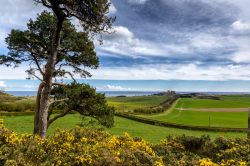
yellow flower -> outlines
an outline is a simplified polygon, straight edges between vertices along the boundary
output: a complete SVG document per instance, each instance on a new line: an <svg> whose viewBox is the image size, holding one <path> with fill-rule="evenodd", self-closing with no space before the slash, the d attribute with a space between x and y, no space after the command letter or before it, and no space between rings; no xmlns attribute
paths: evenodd
<svg viewBox="0 0 250 166"><path fill-rule="evenodd" d="M200 166L219 166L217 164L212 162L211 159L207 158L202 158L204 159L199 160Z"/></svg>

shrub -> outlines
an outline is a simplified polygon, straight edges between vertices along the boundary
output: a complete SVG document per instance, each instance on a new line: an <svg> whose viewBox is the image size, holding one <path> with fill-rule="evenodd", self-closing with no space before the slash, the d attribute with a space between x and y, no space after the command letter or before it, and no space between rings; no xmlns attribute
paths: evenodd
<svg viewBox="0 0 250 166"><path fill-rule="evenodd" d="M21 112L30 111L34 111L35 105L35 100L31 98L19 97L12 96L7 94L0 94L0 111L7 112Z"/></svg>
<svg viewBox="0 0 250 166"><path fill-rule="evenodd" d="M161 158L157 156L151 148L149 143L141 139L135 139L126 134L122 136L115 136L102 131L97 131L86 129L77 128L71 131L65 130L59 130L52 136L42 140L40 137L31 135L25 135L19 136L12 132L5 129L1 129L0 142L0 165L53 165L118 165L159 165L157 166L163 165Z"/></svg>
<svg viewBox="0 0 250 166"><path fill-rule="evenodd" d="M165 109L161 107L156 107L158 108L138 108L133 110L135 114L136 113L147 114L157 113L161 113L165 111Z"/></svg>
<svg viewBox="0 0 250 166"><path fill-rule="evenodd" d="M208 136L203 136L199 138L190 136L167 137L166 139L157 144L152 145L140 138L133 138L126 134L119 136L112 135L106 132L98 130L92 130L85 128L76 128L72 130L59 130L49 137L45 139L41 139L39 136L29 135L20 135L3 128L0 131L0 165L77 165L97 165L95 166L104 165L149 165L160 166L160 165L183 166L197 165L204 166L245 166L250 165L250 139L232 139L216 138L215 140L211 140Z"/></svg>
<svg viewBox="0 0 250 166"><path fill-rule="evenodd" d="M200 138L189 136L183 136L176 137L168 137L164 140L157 144L153 146L155 153L159 156L163 158L163 162L167 165L187 165L216 166L220 165L231 166L239 165L240 166L245 166L250 165L250 139L234 139L216 138L215 140L211 140L208 136L201 136Z"/></svg>
<svg viewBox="0 0 250 166"><path fill-rule="evenodd" d="M17 104L14 102L10 103L3 103L0 105L0 109L1 111L12 112L23 112L24 110L24 106L20 104Z"/></svg>

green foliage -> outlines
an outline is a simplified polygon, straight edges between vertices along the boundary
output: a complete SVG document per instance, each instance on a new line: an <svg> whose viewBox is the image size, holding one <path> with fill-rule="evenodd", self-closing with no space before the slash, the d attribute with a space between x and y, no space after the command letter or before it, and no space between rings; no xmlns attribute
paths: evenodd
<svg viewBox="0 0 250 166"><path fill-rule="evenodd" d="M66 112L69 111L75 111L81 114L81 115L86 116L92 117L96 119L103 125L107 127L112 127L114 123L114 108L107 105L107 102L105 98L105 95L100 93L96 93L96 90L89 85L85 84L81 84L73 83L68 85L55 87L52 92L52 94L56 100L64 100L54 106Z"/></svg>
<svg viewBox="0 0 250 166"><path fill-rule="evenodd" d="M70 130L58 130L52 135L45 139L38 136L24 134L20 136L4 128L0 128L0 164L4 165L86 165L98 166L99 165L130 165L161 166L165 165L178 166L188 166L192 165L211 166L225 165L229 166L233 166L237 165L246 166L250 164L250 139L242 139L238 138L234 139L227 139L220 137L213 140L206 136L197 137L181 135L176 137L170 136L155 144L151 144L140 138L134 138L126 133L119 136L112 135L106 132L98 130L93 130L81 128L77 128Z"/></svg>
<svg viewBox="0 0 250 166"><path fill-rule="evenodd" d="M109 108L104 101L105 97L98 95L91 96L87 103L82 100L89 96L84 96L80 93L65 91L69 100L65 105L66 112L51 120L48 115L49 107L49 98L52 87L54 85L53 81L58 77L63 77L70 76L75 82L74 74L78 74L82 77L92 76L86 69L96 69L99 65L99 61L95 51L94 45L90 38L91 34L101 33L110 29L114 19L108 16L108 12L110 4L108 0L83 1L81 0L63 0L58 1L50 0L34 0L35 2L40 3L53 11L53 14L46 11L42 12L35 21L30 20L27 26L27 30L12 30L6 39L9 51L7 55L0 55L0 65L12 66L16 67L22 63L29 63L30 68L26 70L30 78L35 78L40 79L41 83L38 89L37 103L34 121L34 133L38 134L45 138L46 131L50 124L60 117L64 116L67 112L72 110L77 111L84 115L91 116L95 118L102 124L109 127L112 126L113 109ZM84 31L77 31L75 27L70 21L72 17L81 22ZM91 99L94 105L90 106ZM94 93L90 92L90 96ZM86 106L81 105L86 103ZM91 109L86 111L87 108ZM79 100L75 102L71 101Z"/></svg>
<svg viewBox="0 0 250 166"><path fill-rule="evenodd" d="M6 55L0 56L0 64L4 64L8 66L13 65L15 66L24 62L28 61L32 62L34 66L30 68L27 72L30 76L34 75L37 70L43 66L46 62L51 53L51 47L53 34L55 30L56 26L56 17L51 13L45 11L38 15L37 20L30 20L27 25L28 29L24 31L13 29L9 35L6 39L6 43L8 44L9 53ZM61 37L60 49L58 53L58 59L56 64L58 67L54 72L54 77L62 77L69 74L68 68L73 68L73 73L77 73L84 77L91 75L87 71L82 68L83 66L95 69L99 64L98 58L94 50L94 46L93 42L89 39L88 34L84 32L78 32L72 23L68 20L64 21Z"/></svg>
<svg viewBox="0 0 250 166"><path fill-rule="evenodd" d="M17 97L6 94L0 94L0 111L7 112L19 112L34 111L35 105L35 101L33 99L24 97Z"/></svg>
<svg viewBox="0 0 250 166"><path fill-rule="evenodd" d="M93 166L106 165L133 165L138 166L142 165L149 166L153 165L158 166L162 166L163 164L161 158L155 155L149 143L141 139L135 139L126 134L120 136L116 136L100 131L77 128L71 131L65 130L59 130L51 136L45 139L41 139L41 137L30 135L23 135L19 137L16 133L11 132L5 129L0 129L1 134L0 137L0 164L4 165L8 164L13 165L65 165L89 165Z"/></svg>
<svg viewBox="0 0 250 166"><path fill-rule="evenodd" d="M110 4L109 0L97 0L93 1L85 0L73 0L75 1L69 0L54 1L50 0L34 0L35 2L42 3L45 7L50 8L57 14L58 19L62 19L62 17L67 17L69 18L74 17L78 19L82 25L83 29L86 31L94 33L98 33L104 31L106 31L111 28L112 23L114 22L115 18L111 17L108 16L109 8Z"/></svg>
<svg viewBox="0 0 250 166"><path fill-rule="evenodd" d="M238 139L240 138L232 139L227 139L220 137L216 138L215 140L211 140L208 136L201 136L200 138L191 136L187 136L183 135L184 136L172 137L168 137L160 143L153 146L153 148L158 155L162 157L165 164L176 165L209 165L216 166L216 164L223 165L245 165L243 166L249 165L250 157L250 139Z"/></svg>
<svg viewBox="0 0 250 166"><path fill-rule="evenodd" d="M134 113L149 114L157 113L161 113L165 111L166 110L162 107L159 107L155 108L138 108L133 110Z"/></svg>

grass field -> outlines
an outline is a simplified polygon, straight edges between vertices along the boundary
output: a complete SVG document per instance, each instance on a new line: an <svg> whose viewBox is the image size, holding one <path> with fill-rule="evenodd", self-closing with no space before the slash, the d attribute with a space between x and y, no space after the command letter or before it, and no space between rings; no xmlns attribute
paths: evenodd
<svg viewBox="0 0 250 166"><path fill-rule="evenodd" d="M177 103L176 107L179 108L246 108L250 107L250 96L248 95L226 95L225 96L221 96L221 100L200 99L184 98L183 98Z"/></svg>
<svg viewBox="0 0 250 166"><path fill-rule="evenodd" d="M250 96L222 96L220 100L192 99L184 98L186 99L178 99L169 110L161 114L147 115L141 115L141 116L153 119L175 123L192 125L205 126L230 127L247 127L247 112L220 112L198 111L196 110L206 108L210 109L223 108L247 108L250 103ZM142 137L151 142L157 142L169 135L180 135L182 134L198 136L203 135L210 135L212 138L220 136L229 137L246 137L246 134L242 133L237 133L207 132L187 130L178 129L155 126L137 122L119 117L115 117L115 126L110 129L106 129L111 133L119 135L127 132L135 137ZM155 106L161 103L168 98L165 96L137 96L135 97L112 97L108 98L109 105L115 106L119 110L131 110L137 108L142 108ZM33 127L33 116L27 116L4 116L4 126L19 133L32 133ZM58 128L68 129L73 128L81 123L82 119L79 115L73 114L74 115L69 115L54 122L50 127L47 134L51 134Z"/></svg>
<svg viewBox="0 0 250 166"><path fill-rule="evenodd" d="M222 96L220 100L195 99L187 98L182 98L178 100L173 108L162 114L156 115L141 115L141 116L152 119L181 124L201 126L225 127L240 128L247 128L248 112L222 112L216 111L216 108L247 108L250 103L250 96ZM206 111L196 111L199 109L203 109L206 108L214 108L212 112Z"/></svg>
<svg viewBox="0 0 250 166"><path fill-rule="evenodd" d="M132 97L109 97L107 98L109 106L113 106L115 107L117 111L129 111L133 110L137 108L146 108L156 106L163 102L167 99L167 96L134 96Z"/></svg>
<svg viewBox="0 0 250 166"><path fill-rule="evenodd" d="M207 132L187 130L178 129L155 126L137 122L123 118L115 117L115 126L112 128L107 130L112 133L118 135L122 134L126 132L135 137L141 137L153 143L155 143L169 135L181 135L183 134L196 136L205 135L209 135L213 138L217 137L222 136L229 138L242 137L246 137L246 134L242 133L234 133L212 132ZM33 127L33 116L3 116L4 122L4 126L19 133L32 133ZM75 114L73 115L68 115L56 121L50 127L47 134L51 134L58 128L62 128L67 129L74 128L76 125L81 123L81 117Z"/></svg>

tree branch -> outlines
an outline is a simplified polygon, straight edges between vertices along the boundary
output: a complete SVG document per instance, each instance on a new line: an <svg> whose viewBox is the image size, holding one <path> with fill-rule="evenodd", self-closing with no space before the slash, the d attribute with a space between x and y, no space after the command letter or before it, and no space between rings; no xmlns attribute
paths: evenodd
<svg viewBox="0 0 250 166"><path fill-rule="evenodd" d="M46 0L33 0L38 3L42 3L45 7L51 8L50 4L49 6Z"/></svg>
<svg viewBox="0 0 250 166"><path fill-rule="evenodd" d="M63 117L68 114L71 110L68 110L54 117L48 121L47 129L49 127L51 123L52 123L59 118Z"/></svg>
<svg viewBox="0 0 250 166"><path fill-rule="evenodd" d="M50 103L50 105L54 104L58 102L61 102L69 100L68 99L67 97L66 99L56 100Z"/></svg>
<svg viewBox="0 0 250 166"><path fill-rule="evenodd" d="M41 68L37 58L32 52L31 55L33 58L38 69L42 76L43 75L44 77L44 73Z"/></svg>
<svg viewBox="0 0 250 166"><path fill-rule="evenodd" d="M26 72L30 75L34 76L36 78L42 82L44 83L44 82L41 78L37 76L33 73L31 71L27 70ZM28 78L29 78L29 77L28 76Z"/></svg>
<svg viewBox="0 0 250 166"><path fill-rule="evenodd" d="M71 75L73 74L67 71L64 72L69 75L74 82L77 82L73 75Z"/></svg>
<svg viewBox="0 0 250 166"><path fill-rule="evenodd" d="M59 83L54 82L53 84L52 82L52 86L65 86L67 84Z"/></svg>

